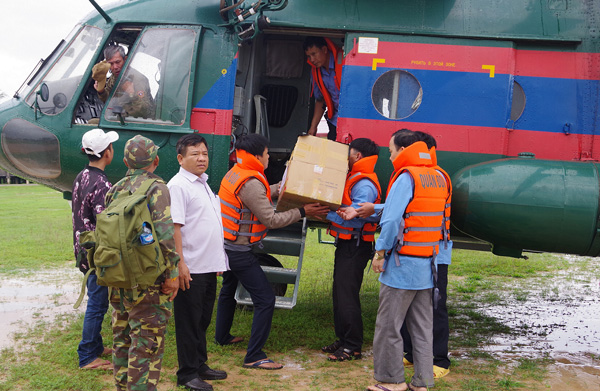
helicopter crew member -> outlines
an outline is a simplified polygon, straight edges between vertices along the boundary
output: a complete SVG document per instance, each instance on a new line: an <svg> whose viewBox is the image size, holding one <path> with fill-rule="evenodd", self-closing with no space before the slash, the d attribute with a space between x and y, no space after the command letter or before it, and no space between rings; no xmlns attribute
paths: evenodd
<svg viewBox="0 0 600 391"><path fill-rule="evenodd" d="M85 133L82 138L82 153L85 153L89 160L87 166L77 176L73 184L72 197L72 208L73 236L75 256L80 270L85 274L89 269L86 250L79 244L79 237L82 232L96 230L96 216L104 210L104 199L112 185L108 180L104 171L105 167L111 163L114 156L113 142L117 141L119 137L117 133L113 131L106 133L101 129L97 128ZM97 369L112 370L112 363L99 357L102 355L108 355L112 353L112 349L104 347L101 332L103 320L109 306L108 295L108 287L97 285L97 276L93 271L86 280L88 300L83 323L82 338L78 347L79 367L83 369Z"/></svg>
<svg viewBox="0 0 600 391"><path fill-rule="evenodd" d="M112 99L117 99L115 103L121 105L127 116L147 118L154 118L155 112L155 105L151 93L148 80L145 76L130 66L120 84L119 90ZM92 69L92 77L95 81L94 86L100 99L104 102L106 102L122 70L127 58L123 47L118 45L110 45L104 49L104 56L106 60L94 65ZM111 72L111 76L107 80L106 76L109 68Z"/></svg>
<svg viewBox="0 0 600 391"><path fill-rule="evenodd" d="M311 82L315 100L315 107L308 134L316 136L318 125L327 108L326 118L329 129L327 137L330 140L336 140L337 136L337 125L340 89L342 72L342 50L334 45L330 39L321 37L308 37L305 41L303 47L308 58L308 62L312 69L312 75Z"/></svg>
<svg viewBox="0 0 600 391"><path fill-rule="evenodd" d="M414 372L409 389L416 391L425 391L434 385L432 346L433 330L433 305L437 295L432 290L436 283L437 274L435 259L444 230L446 207L450 187L445 176L435 168L434 150L429 150L424 142L419 141L419 137L409 130L399 130L391 136L389 148L394 170L388 190L386 204L381 217L381 233L376 243L376 251L372 266L375 273L382 273L379 279L381 283L377 318L374 339L374 378L384 384L368 387L374 391L380 390L382 386L391 390L406 390L403 362L404 346L400 329L405 320L414 343Z"/></svg>
<svg viewBox="0 0 600 391"><path fill-rule="evenodd" d="M165 332L172 310L172 302L176 296L179 288L178 268L179 255L176 251L174 237L174 228L170 212L170 196L168 188L162 179L153 173L159 165L158 148L149 138L137 135L126 142L124 153L124 161L128 169L125 177L113 186L106 195L106 206L122 194L131 194L149 179L157 179L150 187L147 193L148 206L159 245L167 265L166 271L151 285L146 289L112 289L110 300L113 310L113 359L115 383L117 390L156 390L159 379L164 350Z"/></svg>
<svg viewBox="0 0 600 391"><path fill-rule="evenodd" d="M206 172L209 162L207 141L199 133L183 135L177 142L177 159L181 167L179 171L168 183L172 203L171 210L174 226L175 247L180 256L179 267L179 291L174 301L174 313L178 363L177 384L189 390L213 390L212 385L204 381L224 379L228 376L225 371L212 369L207 364L206 330L210 324L216 296L217 275L227 270L227 256L224 249L220 201L208 185Z"/></svg>
<svg viewBox="0 0 600 391"><path fill-rule="evenodd" d="M336 238L336 245L334 265L332 294L335 332L337 340L330 345L323 347L322 352L331 353L328 358L331 361L342 361L362 358L363 328L360 298L360 290L363 279L364 270L373 253L374 235L377 227L377 223L369 223L362 219L354 219L347 221L331 210L327 217L331 222L329 230L330 234ZM381 188L377 176L374 171L378 156L379 149L376 143L366 138L358 138L349 144L349 168L341 205L358 207L358 203L367 202L376 203L380 201Z"/></svg>
<svg viewBox="0 0 600 391"><path fill-rule="evenodd" d="M266 236L268 229L285 227L307 216L325 216L329 208L315 203L283 212L275 212L271 200L278 195L278 184L270 186L265 178L264 171L269 165L268 140L260 134L246 134L238 138L235 145L237 162L222 180L219 193L226 251L228 256L230 271L224 272L222 287L218 299L215 340L218 344L227 345L240 340L230 334L236 307L235 292L239 281L250 294L254 307L252 327L243 367L273 370L284 368L281 364L272 362L262 350L269 336L275 303L275 296L257 257L252 251L254 244L259 245L261 240Z"/></svg>

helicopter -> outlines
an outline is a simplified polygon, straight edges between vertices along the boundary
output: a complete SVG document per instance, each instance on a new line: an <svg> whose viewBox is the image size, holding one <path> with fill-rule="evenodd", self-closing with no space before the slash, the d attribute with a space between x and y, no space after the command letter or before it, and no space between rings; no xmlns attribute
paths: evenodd
<svg viewBox="0 0 600 391"><path fill-rule="evenodd" d="M173 3L156 0L129 0L102 7L90 0L96 11L80 22L43 61L39 62L11 99L0 105L0 166L18 176L57 189L69 200L73 180L87 160L80 152L82 134L94 127L117 131L121 137L115 144L115 162L121 161L125 141L138 133L150 138L159 146L160 165L156 173L168 180L179 170L174 145L183 134L199 132L209 144L211 186L215 191L230 166L235 137L250 132L263 134L270 140L268 179L272 184L280 180L297 138L308 130L314 107L310 71L302 45L307 36L327 37L343 50L337 141L347 144L359 137L369 137L381 147L376 169L384 189L392 169L387 148L390 135L400 128L425 131L437 139L438 164L450 174L453 184L452 217L454 239L466 247L489 249L497 255L521 257L524 250L598 256L600 252L600 175L598 171L600 124L600 3L592 1L452 0L381 1L351 0L255 0L183 0ZM146 76L155 109L150 115L134 116L123 111L117 87L104 103L97 97L91 67L104 59L103 48L117 44L127 53L125 64L115 83L124 83L133 71ZM107 177L114 183L125 174L126 167L114 163L106 168Z"/></svg>

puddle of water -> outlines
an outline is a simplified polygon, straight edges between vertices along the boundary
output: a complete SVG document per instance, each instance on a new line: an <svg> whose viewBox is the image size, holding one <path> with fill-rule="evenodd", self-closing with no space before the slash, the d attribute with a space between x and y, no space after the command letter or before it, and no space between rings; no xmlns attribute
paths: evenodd
<svg viewBox="0 0 600 391"><path fill-rule="evenodd" d="M85 311L85 302L76 311L73 306L80 292L82 277L82 273L75 268L62 268L57 270L45 271L23 276L3 276L0 280L0 349L10 347L14 342L14 334L24 332L38 322L52 322L59 314L78 313Z"/></svg>
<svg viewBox="0 0 600 391"><path fill-rule="evenodd" d="M483 349L504 361L517 361L522 358L540 358L546 355L555 361L555 365L549 366L549 390L576 389L589 389L600 390L600 318L600 297L599 270L581 271L577 264L589 259L572 256L566 256L573 267L550 276L545 276L538 279L529 279L524 283L515 285L511 292L506 290L500 304L482 308L483 312L514 330L513 334L496 336ZM598 269L597 260L592 260L594 268Z"/></svg>

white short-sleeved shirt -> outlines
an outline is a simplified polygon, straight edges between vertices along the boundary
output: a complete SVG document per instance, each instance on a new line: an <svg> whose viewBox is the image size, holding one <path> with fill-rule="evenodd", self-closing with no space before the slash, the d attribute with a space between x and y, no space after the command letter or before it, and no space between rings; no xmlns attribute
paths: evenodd
<svg viewBox="0 0 600 391"><path fill-rule="evenodd" d="M219 197L213 193L207 183L208 176L204 172L200 177L181 168L178 172L168 183L171 199L171 215L174 223L181 224L182 248L184 260L189 269L191 274L198 274L225 271L229 269L227 256L224 247L224 241L220 202Z"/></svg>

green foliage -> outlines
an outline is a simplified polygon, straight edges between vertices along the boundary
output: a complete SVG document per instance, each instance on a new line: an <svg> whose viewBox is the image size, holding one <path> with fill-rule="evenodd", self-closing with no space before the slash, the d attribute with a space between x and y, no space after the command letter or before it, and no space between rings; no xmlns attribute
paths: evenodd
<svg viewBox="0 0 600 391"><path fill-rule="evenodd" d="M50 268L64 266L65 262L73 260L71 213L69 203L63 199L60 192L38 185L11 185L9 186L0 186L0 240L2 251L0 251L0 273L13 272L17 270L29 270L37 268Z"/></svg>

